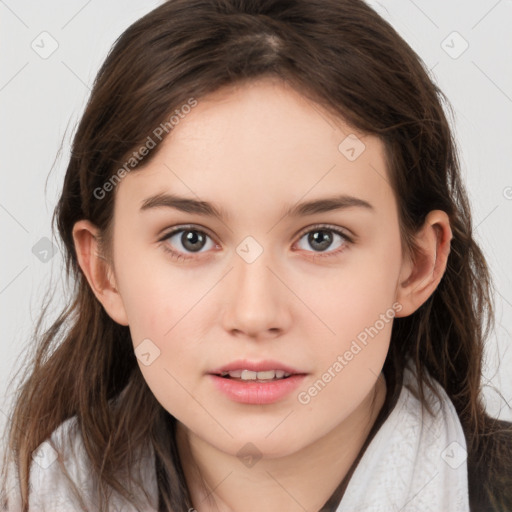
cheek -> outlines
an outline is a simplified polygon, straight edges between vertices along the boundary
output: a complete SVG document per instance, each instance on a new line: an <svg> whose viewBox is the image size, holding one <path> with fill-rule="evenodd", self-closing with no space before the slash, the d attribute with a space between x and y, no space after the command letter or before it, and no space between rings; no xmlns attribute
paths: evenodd
<svg viewBox="0 0 512 512"><path fill-rule="evenodd" d="M191 396L187 391L195 389L198 377L198 369L203 367L201 345L202 338L196 314L200 313L200 304L194 307L198 300L198 294L175 279L160 278L154 279L146 275L146 280L134 281L129 308L130 333L140 369L147 384L162 407L181 421L183 417L183 412L189 410L186 422L191 422L195 416L200 417L200 411L190 405Z"/></svg>
<svg viewBox="0 0 512 512"><path fill-rule="evenodd" d="M307 414L314 416L317 423L332 426L348 417L359 406L372 390L383 367L388 351L394 317L400 308L394 307L389 294L373 286L368 288L362 293L345 295L337 301L337 311L331 311L330 326L336 333L329 339L323 339L315 352L317 373L314 378L301 389L297 399Z"/></svg>
<svg viewBox="0 0 512 512"><path fill-rule="evenodd" d="M119 289L127 315L135 344L145 337L161 339L165 336L194 309L195 305L206 295L213 282L215 276L207 275L201 276L192 269L185 267L180 267L168 261L163 249L153 248L144 251L132 251L126 257L120 258L116 266L119 283Z"/></svg>
<svg viewBox="0 0 512 512"><path fill-rule="evenodd" d="M369 392L382 368L388 351L393 321L400 308L395 299L396 277L399 271L400 256L393 244L387 246L382 241L371 248L359 249L352 252L335 272L331 270L329 276L309 276L302 281L302 293L308 297L308 304L320 320L311 314L308 323L317 325L317 332L323 332L318 341L320 348L316 354L319 359L318 371L322 376L319 383L322 397L318 399L326 404L331 400L347 405L346 412ZM322 283L318 293L310 293L318 282Z"/></svg>
<svg viewBox="0 0 512 512"><path fill-rule="evenodd" d="M189 391L195 389L191 384L191 377L184 365L174 366L165 361L165 353L164 353L149 366L144 366L139 362L139 366L144 379L149 388L156 399L164 409L179 420L189 424L200 420L204 421L204 417L202 417L200 408L191 406L191 395Z"/></svg>
<svg viewBox="0 0 512 512"><path fill-rule="evenodd" d="M307 297L307 304L313 314L307 316L309 322L318 323L318 331L327 342L346 341L354 338L366 328L375 324L386 312L394 318L394 310L389 311L395 301L396 282L399 271L400 256L387 248L381 249L376 245L370 248L352 250L337 268L319 269L313 272L302 272L295 277L297 293L300 297ZM379 323L379 330L383 330L383 326Z"/></svg>
<svg viewBox="0 0 512 512"><path fill-rule="evenodd" d="M206 296L217 278L211 275L200 276L196 273L173 267L162 257L160 262L149 265L140 260L140 265L134 257L129 265L124 265L121 273L125 284L121 292L128 316L130 333L140 369L146 381L159 402L172 413L181 406L186 406L191 397L183 390L192 388L198 368L202 369L205 365L203 358L206 353L203 349L205 327L203 323L213 296ZM171 403L174 410L168 408Z"/></svg>

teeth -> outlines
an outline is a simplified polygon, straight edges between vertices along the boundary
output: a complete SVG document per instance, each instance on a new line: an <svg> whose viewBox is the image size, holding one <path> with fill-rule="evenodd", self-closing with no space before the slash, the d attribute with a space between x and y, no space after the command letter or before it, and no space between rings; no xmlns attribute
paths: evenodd
<svg viewBox="0 0 512 512"><path fill-rule="evenodd" d="M227 372L222 372L221 375L224 376L228 375L233 378L237 378L243 380L271 380L275 378L280 379L292 375L282 370L273 370L263 371L257 372L243 369L245 370L235 370Z"/></svg>

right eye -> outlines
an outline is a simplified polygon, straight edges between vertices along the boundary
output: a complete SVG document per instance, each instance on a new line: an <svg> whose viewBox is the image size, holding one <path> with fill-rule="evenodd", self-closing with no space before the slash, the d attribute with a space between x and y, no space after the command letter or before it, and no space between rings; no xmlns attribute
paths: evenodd
<svg viewBox="0 0 512 512"><path fill-rule="evenodd" d="M160 239L163 244L163 248L173 256L181 260L191 258L190 254L197 254L208 250L216 246L210 236L203 231L189 226L182 226L173 230ZM206 247L205 251L202 250Z"/></svg>

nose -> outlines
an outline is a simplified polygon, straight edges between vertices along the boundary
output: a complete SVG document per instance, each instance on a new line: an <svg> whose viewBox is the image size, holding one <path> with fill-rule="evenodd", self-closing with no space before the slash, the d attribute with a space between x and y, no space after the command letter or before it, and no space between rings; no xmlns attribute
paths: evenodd
<svg viewBox="0 0 512 512"><path fill-rule="evenodd" d="M254 262L249 263L237 254L234 254L234 267L230 274L226 291L227 297L222 315L223 328L232 335L263 339L275 337L288 330L291 324L291 312L292 294L282 281L285 281L267 253L265 250Z"/></svg>

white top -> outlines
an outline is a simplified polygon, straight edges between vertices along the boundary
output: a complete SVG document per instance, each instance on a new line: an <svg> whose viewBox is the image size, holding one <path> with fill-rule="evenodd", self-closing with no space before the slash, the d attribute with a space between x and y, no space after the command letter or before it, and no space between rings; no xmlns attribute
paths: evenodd
<svg viewBox="0 0 512 512"><path fill-rule="evenodd" d="M58 454L48 441L43 442L34 452L30 471L29 488L29 512L72 512L85 511L90 512L98 510L99 501L95 489L95 481L89 468L89 461L78 427L76 417L72 417L62 423L49 437L61 455L65 466L75 485L81 492L83 503L74 493L56 458ZM114 490L109 503L109 511L122 512L157 512L158 495L153 448L139 459L142 487L152 500L148 502L138 488L130 491L140 500L138 508L128 503ZM13 492L16 487L14 483L13 471L9 471L9 505L8 512L19 512L21 505L19 491ZM67 440L69 435L72 443Z"/></svg>
<svg viewBox="0 0 512 512"><path fill-rule="evenodd" d="M367 448L350 480L337 512L386 512L397 510L404 512L420 512L447 510L451 512L469 512L467 484L466 445L461 425L453 405L443 389L436 383L443 398L443 403L436 402L431 394L426 395L437 408L434 418L422 411L421 404L411 391L416 385L413 371L406 369L404 375L404 385L395 406ZM72 417L62 424L51 434L51 439L62 453L66 468L87 501L84 509L70 490L70 486L57 461L55 451L46 440L35 452L30 474L30 512L70 512L97 509L91 473L87 468L87 459L81 439L76 430L76 418ZM112 493L111 510L127 512L143 511L157 512L157 493L153 449L140 458L140 464L143 487L150 498L149 502L142 497L138 508L128 504L116 493ZM9 500L14 500L8 511L16 512L20 509L19 496L13 493ZM65 441L68 432L72 437L72 444ZM15 487L11 478L11 488Z"/></svg>

